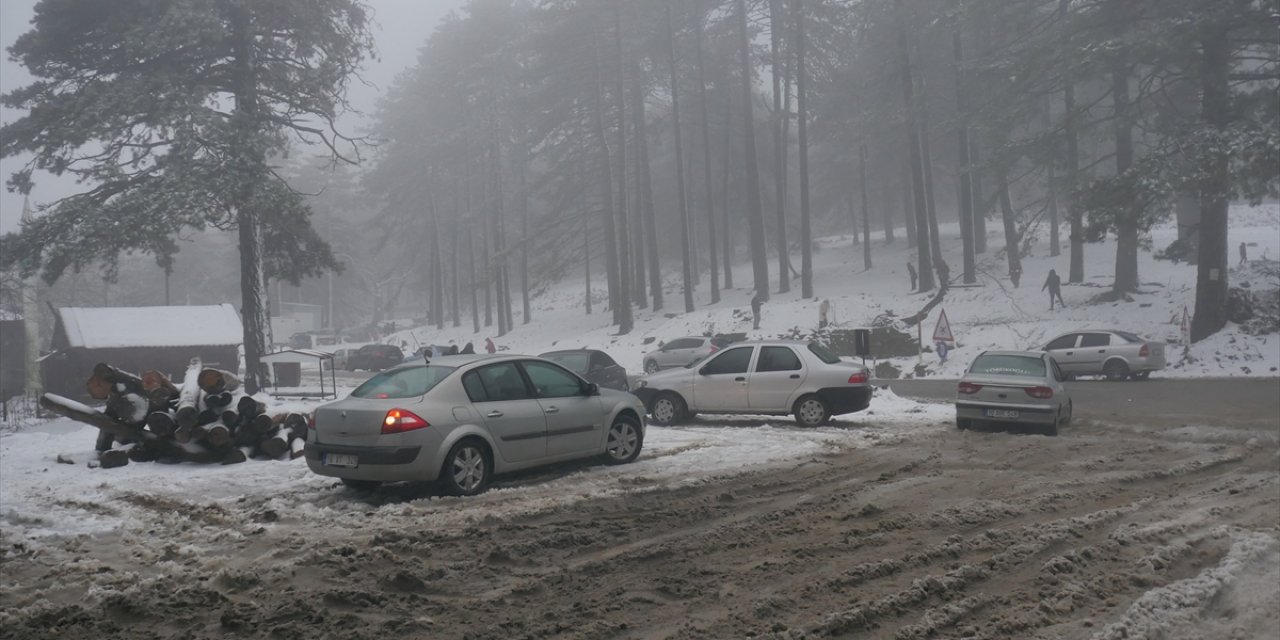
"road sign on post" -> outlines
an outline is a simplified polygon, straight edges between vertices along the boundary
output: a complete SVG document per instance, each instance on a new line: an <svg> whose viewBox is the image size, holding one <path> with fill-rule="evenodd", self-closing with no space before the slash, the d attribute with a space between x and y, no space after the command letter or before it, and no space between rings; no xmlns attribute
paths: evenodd
<svg viewBox="0 0 1280 640"><path fill-rule="evenodd" d="M944 342L951 346L954 346L955 340L944 309L942 310L933 334L933 342Z"/></svg>

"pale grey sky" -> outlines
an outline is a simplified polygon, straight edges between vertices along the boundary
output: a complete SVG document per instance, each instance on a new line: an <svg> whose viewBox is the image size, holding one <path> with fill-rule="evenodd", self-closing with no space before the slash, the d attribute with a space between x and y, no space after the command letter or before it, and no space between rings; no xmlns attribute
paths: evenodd
<svg viewBox="0 0 1280 640"><path fill-rule="evenodd" d="M389 87L397 73L416 62L417 51L439 22L448 12L463 5L466 0L366 0L374 11L376 23L374 29L378 59L366 62L363 78L373 87L353 82L350 96L354 107L366 113L372 112L379 95ZM19 36L29 30L35 0L1 0L0 5L0 46L5 50L0 67L0 93L6 93L31 81L23 68L9 60L7 50ZM78 186L68 178L56 179L46 175L38 175L31 200L33 206L76 192ZM0 233L16 230L22 209L23 197L0 188ZM26 158L7 158L0 161L0 185L23 162ZM0 119L7 123L20 115L9 110L0 110ZM360 126L359 118L348 118L344 124L349 131Z"/></svg>

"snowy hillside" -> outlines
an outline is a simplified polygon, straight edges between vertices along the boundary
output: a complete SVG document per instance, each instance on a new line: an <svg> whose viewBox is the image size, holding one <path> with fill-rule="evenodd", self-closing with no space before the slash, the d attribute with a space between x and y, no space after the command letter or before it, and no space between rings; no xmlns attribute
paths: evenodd
<svg viewBox="0 0 1280 640"><path fill-rule="evenodd" d="M583 311L583 282L579 277L559 283L533 301L533 323L524 326L517 311L515 331L497 339L492 327L471 335L469 315L459 329L423 327L386 338L390 342L482 345L487 336L514 352L537 353L557 348L602 347L631 372L641 372L643 354L663 341L686 335L745 332L751 338L775 338L796 329L816 330L821 298L830 299L836 328L864 327L884 313L904 317L920 310L933 294L911 294L906 266L912 255L899 228L897 244L888 246L873 232L873 270L862 271L862 247L853 247L849 236L820 238L814 255L815 299L800 299L798 279L788 294L775 294L763 307L761 329L753 332L750 317L750 263L737 263L734 270L735 289L722 292L722 302L709 306L707 283L695 292L696 310L684 314L678 275L667 273L663 311L637 310L635 328L628 336L616 336L603 301L607 299L603 283L595 290L596 312L588 317ZM1067 284L1068 247L1064 228L1062 255L1052 259L1043 237L1023 260L1022 286L1014 288L1007 278L1002 235L989 226L988 252L978 257L979 287L951 289L941 307L947 315L958 343L943 366L932 352L923 357L930 376L958 377L975 355L986 349L1035 348L1062 332L1087 328L1116 328L1171 342L1179 341L1179 320L1183 309L1194 310L1196 266L1155 259L1152 253L1168 246L1178 235L1172 220L1156 228L1139 259L1141 290L1130 302L1091 303L1095 296L1109 290L1114 273L1115 241L1085 245L1085 283ZM1224 331L1192 347L1187 361L1181 347L1170 347L1165 376L1276 376L1280 368L1280 333L1252 336L1230 324ZM1252 292L1280 289L1280 205L1232 208L1229 243L1232 287L1248 284ZM961 262L958 224L942 225L944 255L958 283ZM1050 311L1042 286L1051 267L1062 276L1066 308ZM1252 265L1237 268L1235 247L1246 241ZM927 345L939 314L937 307L923 325ZM915 357L894 361L908 375L915 364Z"/></svg>

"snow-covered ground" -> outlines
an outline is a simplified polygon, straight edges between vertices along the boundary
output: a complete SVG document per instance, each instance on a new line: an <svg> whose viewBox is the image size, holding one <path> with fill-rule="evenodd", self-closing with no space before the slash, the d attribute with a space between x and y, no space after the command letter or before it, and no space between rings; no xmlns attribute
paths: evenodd
<svg viewBox="0 0 1280 640"><path fill-rule="evenodd" d="M706 275L695 295L696 310L685 314L678 274L667 273L663 311L637 310L634 331L618 337L606 307L607 293L602 283L594 290L595 314L584 314L582 280L574 277L552 286L533 300L533 323L523 325L517 309L514 330L499 339L494 326L471 334L471 319L465 308L461 328L420 327L388 336L385 341L408 346L472 342L480 348L487 336L514 352L534 354L558 348L603 348L631 372L642 371L642 356L660 343L680 336L743 332L751 338L769 338L817 328L819 304L829 298L836 328L866 327L884 313L902 317L916 313L934 294L910 294L906 265L913 253L899 228L895 245L884 246L881 233L873 233L873 269L862 270L862 247L853 247L849 236L820 237L814 257L815 299L801 299L797 279L788 294L776 294L763 306L761 330L753 330L750 318L751 264L738 262L734 269L735 289L722 292L722 302L711 306ZM1196 266L1153 259L1153 252L1165 248L1178 237L1175 222L1167 221L1150 232L1150 246L1139 253L1140 290L1130 302L1091 302L1098 294L1109 291L1114 274L1115 240L1085 245L1085 282L1067 284L1069 246L1064 226L1060 257L1050 257L1045 228L1024 259L1021 286L1014 289L1008 278L998 225L989 225L988 252L978 258L978 287L952 289L923 325L927 345L941 311L945 311L958 344L944 365L930 352L924 357L930 376L958 377L974 356L986 349L1037 348L1060 333L1087 328L1118 328L1170 343L1179 341L1182 310L1194 311ZM1167 350L1170 365L1161 376L1280 376L1280 334L1250 336L1231 326L1190 348L1190 358L1184 360L1182 347ZM1229 243L1232 287L1247 281L1253 291L1280 289L1280 280L1237 266L1237 246L1245 241L1251 260L1280 260L1280 204L1232 207ZM942 225L944 256L956 281L960 276L958 225ZM1051 268L1061 275L1066 308L1048 309L1048 294L1040 290ZM906 373L915 366L916 358L899 358L893 362Z"/></svg>
<svg viewBox="0 0 1280 640"><path fill-rule="evenodd" d="M358 526L369 506L350 500L333 479L312 474L302 459L290 461L250 461L235 465L135 463L107 471L85 469L88 462L97 459L93 449L97 429L61 418L21 432L0 435L0 526L6 544L21 543L29 549L45 536L71 536L150 526L136 514L150 509L120 498L141 493L155 500L193 501L232 509L246 498L261 501L280 513L300 513L313 527ZM487 495L466 500L467 509L425 500L413 507L387 506L383 509L411 508L441 518L473 519L513 516L552 510L571 502L632 492L669 489L787 463L826 452L885 443L946 428L954 414L950 407L900 398L887 389L879 390L867 412L842 417L834 426L811 430L797 428L791 420L745 415L705 426L649 427L641 457L633 464L616 467L590 464L553 481L500 484ZM293 400L291 410L306 410L316 404Z"/></svg>

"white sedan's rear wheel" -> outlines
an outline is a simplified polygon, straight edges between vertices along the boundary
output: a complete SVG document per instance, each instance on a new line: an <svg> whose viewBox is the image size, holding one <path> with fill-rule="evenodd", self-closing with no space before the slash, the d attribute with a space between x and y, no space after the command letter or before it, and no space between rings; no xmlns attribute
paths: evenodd
<svg viewBox="0 0 1280 640"><path fill-rule="evenodd" d="M653 400L650 413L655 423L664 426L673 424L683 418L687 411L687 405L679 395L671 392L663 392Z"/></svg>
<svg viewBox="0 0 1280 640"><path fill-rule="evenodd" d="M814 394L801 398L795 405L795 417L799 425L812 428L820 426L826 422L831 416L831 412L824 400Z"/></svg>

